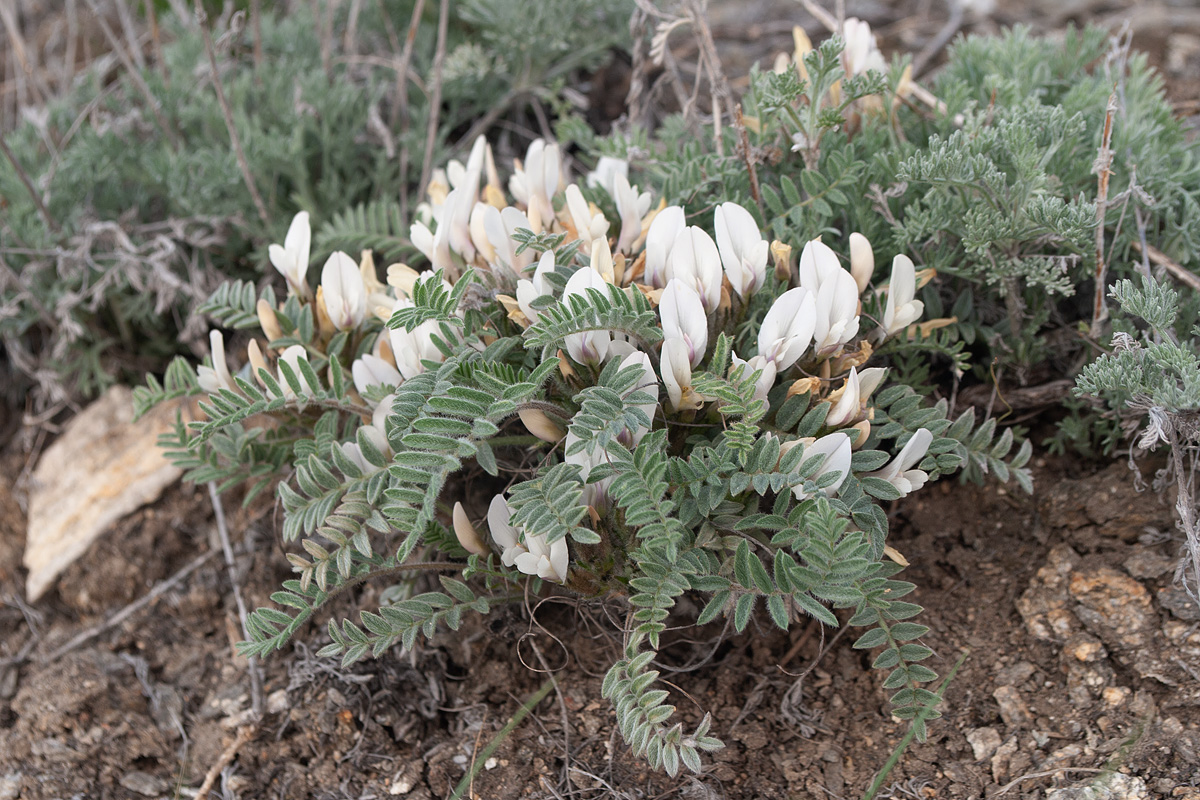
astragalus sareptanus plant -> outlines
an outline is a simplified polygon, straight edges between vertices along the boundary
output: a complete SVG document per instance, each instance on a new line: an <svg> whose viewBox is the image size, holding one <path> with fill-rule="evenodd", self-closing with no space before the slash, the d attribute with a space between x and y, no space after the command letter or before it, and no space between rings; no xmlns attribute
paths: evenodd
<svg viewBox="0 0 1200 800"><path fill-rule="evenodd" d="M894 578L901 566L885 556L888 519L881 507L968 463L1027 485L1028 444L1005 464L1013 439L966 413L950 421L945 402L929 407L870 360L880 342L906 341L924 313L915 291L928 276L901 254L877 274L870 243L860 235L809 241L799 253L764 238L751 212L732 202L716 206L711 229L688 224L688 213L629 183L626 162L603 158L584 182L570 182L558 146L538 139L503 185L487 144L480 138L466 161L438 172L410 234L431 269L392 264L381 283L371 254L333 253L309 281L310 229L301 213L269 257L288 282L286 298L231 285L209 304L224 325L255 331L238 372L231 368L219 330L212 333L212 360L197 371L181 360L138 394L141 409L167 396L203 391L204 421L178 426L165 442L194 481L249 481L259 489L279 474L284 537L303 546L288 556L297 576L251 617L245 654L264 655L281 647L336 593L370 579L394 582L382 606L328 626L327 654L349 662L413 644L419 636L532 593L565 592L584 601L608 597L627 606L623 653L602 684L627 743L655 767L700 769L700 752L720 747L707 718L685 732L651 666L678 597L689 590L703 596L696 626L727 616L740 632L758 609L781 629L805 618L866 628L855 646L875 649L898 715L922 729L936 696L920 685L932 679L917 605L901 600L914 586ZM457 499L493 495L484 520L471 520ZM852 609L841 622L831 609Z"/></svg>

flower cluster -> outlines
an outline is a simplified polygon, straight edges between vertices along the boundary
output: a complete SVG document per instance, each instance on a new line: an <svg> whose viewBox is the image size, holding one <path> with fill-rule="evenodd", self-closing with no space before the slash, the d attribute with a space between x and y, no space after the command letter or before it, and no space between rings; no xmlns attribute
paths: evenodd
<svg viewBox="0 0 1200 800"><path fill-rule="evenodd" d="M915 296L919 277L909 257L896 255L887 285L872 288L876 260L870 243L859 233L850 235L847 263L821 239L805 243L794 265L788 244L767 241L750 210L728 201L714 209L711 231L690 222L685 208L658 203L628 180L628 162L604 157L583 185L569 181L558 146L538 139L514 168L506 199L489 145L480 137L467 160L436 171L410 237L434 270L422 273L402 263L389 265L382 284L369 251L358 262L338 251L326 258L315 293L307 282L311 236L308 213L296 214L282 246L270 246L270 261L286 280L290 299L311 308L318 331L312 342L273 349L285 309L260 299L257 311L267 345L251 340L247 355L253 377L271 394L266 353L278 358L278 391L301 407L315 390L301 364L341 333L352 337L350 372L356 392L372 415L341 451L365 475L380 469L390 454L386 422L396 387L443 362L453 345L452 330L429 319L412 328L388 327L372 337L370 320L388 321L398 310L413 307L413 292L425 281L438 280L448 290L469 270L492 288L505 322L520 331L538 323L540 307L637 292L655 308L662 342L649 347L611 330L586 330L563 337L563 379L580 387L612 360L642 370L635 389L653 400L639 406L647 423L626 428L617 441L633 449L660 420L702 421L717 403L697 388L696 377L705 371L717 335L750 325L758 334L738 337L739 347L731 352L731 373L754 378L754 399L768 401L778 387L786 397L806 392L829 403L824 435L781 441L781 457L797 446L822 459L813 479L823 480L825 496L835 497L851 470L851 456L871 435L871 396L885 379L885 368L863 368L879 342L904 332L920 318L924 306ZM497 495L487 515L490 539L504 566L559 583L568 581L569 548L565 539L551 542L513 526L505 497ZM579 435L535 408L521 408L518 416L535 437L564 446L563 460L578 467L586 503L597 515L606 512L611 477L590 480L592 471L611 459L603 447L581 447ZM933 438L919 430L890 464L868 475L887 481L902 495L921 487L927 477L916 466ZM212 332L212 366L199 367L199 384L207 391L238 390L229 371L221 332ZM466 551L483 555L488 551L459 505L454 526ZM554 236L576 248L546 248L539 254L521 244L519 233ZM802 501L812 493L799 484L792 493ZM755 301L763 291L774 297L769 303ZM505 333L493 321L490 338ZM577 254L561 264L559 253ZM864 304L878 316L864 318Z"/></svg>

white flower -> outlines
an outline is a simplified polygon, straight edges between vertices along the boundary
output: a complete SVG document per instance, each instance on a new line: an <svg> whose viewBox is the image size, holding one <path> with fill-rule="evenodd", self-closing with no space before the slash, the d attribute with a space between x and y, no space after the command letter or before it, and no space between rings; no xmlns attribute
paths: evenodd
<svg viewBox="0 0 1200 800"><path fill-rule="evenodd" d="M340 331L357 327L365 319L367 308L367 294L360 269L346 253L336 250L327 260L322 270L321 283L322 295L327 312L334 327Z"/></svg>
<svg viewBox="0 0 1200 800"><path fill-rule="evenodd" d="M733 366L745 365L746 371L743 376L748 376L757 370L763 370L756 382L755 399L765 400L777 377L777 368L775 362L768 359L762 355L757 355L747 360L743 360L735 353L731 353Z"/></svg>
<svg viewBox="0 0 1200 800"><path fill-rule="evenodd" d="M873 249L868 239L859 232L850 233L849 241L851 266L851 273L854 278L860 294L866 290L873 275L875 264Z"/></svg>
<svg viewBox="0 0 1200 800"><path fill-rule="evenodd" d="M804 354L812 340L816 319L815 299L811 292L801 286L786 292L777 299L767 313L760 328L758 339L759 355L774 363L778 372L786 371Z"/></svg>
<svg viewBox="0 0 1200 800"><path fill-rule="evenodd" d="M906 255L900 254L893 259L891 278L887 287L887 297L882 324L883 338L896 334L921 317L924 308L923 302L914 299L916 286L914 264Z"/></svg>
<svg viewBox="0 0 1200 800"><path fill-rule="evenodd" d="M210 335L210 345L212 361L212 367L204 366L199 366L197 370L199 386L211 395L222 389L236 391L236 386L228 369L222 334L220 330L211 330Z"/></svg>
<svg viewBox="0 0 1200 800"><path fill-rule="evenodd" d="M852 367L843 387L841 395L826 417L825 424L830 427L839 427L855 422L861 417L870 396L882 381L886 373L886 368L870 368L860 373Z"/></svg>
<svg viewBox="0 0 1200 800"><path fill-rule="evenodd" d="M855 17L845 18L843 25L843 36L845 40L845 46L842 56L843 65L848 76L859 75L869 70L886 71L887 66L868 23Z"/></svg>
<svg viewBox="0 0 1200 800"><path fill-rule="evenodd" d="M655 399L650 402L641 404L636 407L643 411L652 425L658 406L658 378L654 371L650 358L646 353L635 350L624 357L620 363L620 370L636 365L642 368L642 378L633 386L633 391L643 391ZM617 438L623 444L632 449L638 445L643 437L649 432L650 426L639 425L636 429L627 431Z"/></svg>
<svg viewBox="0 0 1200 800"><path fill-rule="evenodd" d="M351 371L354 383L359 394L364 394L369 387L379 385L399 386L403 380L401 373L387 361L377 356L370 354L365 354L353 362Z"/></svg>
<svg viewBox="0 0 1200 800"><path fill-rule="evenodd" d="M367 459L363 452L363 442L368 442L373 448L386 457L391 455L389 444L382 430L373 425L362 425L356 432L356 442L343 442L339 445L344 455L358 467L363 475L369 475L381 470L382 466L374 464Z"/></svg>
<svg viewBox="0 0 1200 800"><path fill-rule="evenodd" d="M592 468L608 461L608 454L604 449L598 446L590 453L585 450L572 453L572 446L580 440L576 435L568 431L564 441L564 462L580 466L580 476L584 483L582 498L584 503L599 510L608 506L608 489L615 478L611 476L593 483L587 483Z"/></svg>
<svg viewBox="0 0 1200 800"><path fill-rule="evenodd" d="M828 355L855 336L859 329L858 306L858 287L852 275L841 267L837 257L831 249L818 240L812 240L806 244L800 256L799 271L800 285L814 295L816 313L813 337L814 350L818 356Z"/></svg>
<svg viewBox="0 0 1200 800"><path fill-rule="evenodd" d="M682 338L667 338L663 341L659 364L663 382L667 392L670 405L676 411L699 408L700 403L692 388L692 370L687 343Z"/></svg>
<svg viewBox="0 0 1200 800"><path fill-rule="evenodd" d="M609 331L589 331L566 336L565 341L569 356L578 363L596 365L603 361L607 354L613 337ZM585 267L578 270L568 281L563 293L563 300L575 295L588 297L587 289L595 289L605 296L608 296L608 285L598 271L590 267Z"/></svg>
<svg viewBox="0 0 1200 800"><path fill-rule="evenodd" d="M481 213L486 242L493 252L492 265L503 264L519 275L521 271L532 262L535 254L533 250L528 248L520 254L516 253L517 245L512 237L518 229L532 230L532 225L527 216L517 208L511 206L498 210L491 206L478 204L476 210L484 209Z"/></svg>
<svg viewBox="0 0 1200 800"><path fill-rule="evenodd" d="M824 457L817 470L806 480L815 481L825 475L832 473L839 475L835 481L823 490L826 496L834 498L850 473L852 454L851 442L848 435L839 431L820 438L806 445L801 460L801 464L818 455ZM812 496L803 489L803 483L792 490L798 501ZM796 445L797 440L781 444L781 456Z"/></svg>
<svg viewBox="0 0 1200 800"><path fill-rule="evenodd" d="M882 479L891 484L904 496L923 487L928 480L928 474L922 470L913 468L925 455L933 439L931 431L921 428L913 434L897 456L880 470L871 473L867 476Z"/></svg>
<svg viewBox="0 0 1200 800"><path fill-rule="evenodd" d="M693 288L678 279L672 279L667 284L660 297L659 310L665 339L680 339L686 344L689 363L693 367L697 366L703 358L707 347L708 331L708 320L703 307L701 299Z"/></svg>
<svg viewBox="0 0 1200 800"><path fill-rule="evenodd" d="M285 349L280 355L279 361L288 365L300 384L302 394L307 395L315 393L315 388L310 385L299 367L299 361L308 361L307 352L303 345L293 345ZM296 399L297 395L285 378L282 370L280 368L278 382L286 399Z"/></svg>
<svg viewBox="0 0 1200 800"><path fill-rule="evenodd" d="M445 359L445 355L432 340L434 336L442 337L441 328L433 319L422 323L409 333L403 326L389 330L390 341L397 368L404 380L408 380L426 371L423 361L442 363Z"/></svg>
<svg viewBox="0 0 1200 800"><path fill-rule="evenodd" d="M536 321L538 317L538 311L531 306L532 302L539 297L549 295L553 289L545 275L554 271L555 263L554 251L548 249L542 256L534 273L532 279L520 279L517 284L516 291L516 299L521 310L530 321Z"/></svg>
<svg viewBox="0 0 1200 800"><path fill-rule="evenodd" d="M524 544L520 540L523 532L510 525L511 511L503 497L498 494L491 503L488 514L489 527L493 539L502 549L501 561L506 566L514 566L523 573L560 583L566 582L569 565L569 552L565 538L548 545L544 536L523 534Z"/></svg>
<svg viewBox="0 0 1200 800"><path fill-rule="evenodd" d="M565 195L568 212L579 239L583 242L583 247L590 250L593 241L605 237L609 228L609 222L599 210L588 204L578 186L573 183L566 188Z"/></svg>
<svg viewBox="0 0 1200 800"><path fill-rule="evenodd" d="M308 212L302 211L295 215L286 235L283 248L276 244L271 244L268 249L269 260L286 279L290 291L302 299L306 299L310 296L306 279L310 255L311 231Z"/></svg>
<svg viewBox="0 0 1200 800"><path fill-rule="evenodd" d="M554 218L554 209L551 201L562 182L560 149L557 144L548 144L542 139L536 139L529 145L524 163L517 163L509 184L510 191L517 200L525 205L534 233L540 233Z"/></svg>
<svg viewBox="0 0 1200 800"><path fill-rule="evenodd" d="M645 259L643 283L656 288L663 288L668 281L667 270L668 259L677 236L686 226L684 210L679 206L669 206L659 211L648 228L645 249Z"/></svg>
<svg viewBox="0 0 1200 800"><path fill-rule="evenodd" d="M615 197L614 182L618 175L628 177L629 163L624 159L607 156L601 156L597 164L596 169L588 173L586 177L586 183L589 188L603 188L610 196Z"/></svg>
<svg viewBox="0 0 1200 800"><path fill-rule="evenodd" d="M696 226L689 226L678 232L668 257L666 274L668 281L672 279L680 280L694 289L699 296L706 313L713 313L719 306L723 273L720 254L715 243L708 233Z"/></svg>
<svg viewBox="0 0 1200 800"><path fill-rule="evenodd" d="M734 291L743 299L747 298L761 287L765 280L769 246L750 212L736 203L726 202L716 208L714 216L716 240L724 270Z"/></svg>
<svg viewBox="0 0 1200 800"><path fill-rule="evenodd" d="M639 193L637 186L631 186L625 174L618 173L614 177L613 183L609 192L615 202L621 222L621 227L616 246L618 252L630 253L634 243L641 235L642 219L649 210L652 198L649 192Z"/></svg>

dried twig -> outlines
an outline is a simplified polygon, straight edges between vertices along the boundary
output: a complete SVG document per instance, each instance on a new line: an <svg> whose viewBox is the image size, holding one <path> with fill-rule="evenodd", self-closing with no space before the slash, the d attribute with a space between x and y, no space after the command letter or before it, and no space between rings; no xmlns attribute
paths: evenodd
<svg viewBox="0 0 1200 800"><path fill-rule="evenodd" d="M442 94L443 75L449 19L450 0L440 0L439 17L429 107L429 114L426 135L424 159L417 194L418 198L424 196L432 171L434 159L433 151L436 143Z"/></svg>
<svg viewBox="0 0 1200 800"><path fill-rule="evenodd" d="M129 9L126 0L115 0L118 19L122 27L128 45L129 51L134 61L140 69L144 70L146 66L145 58L139 43L139 38Z"/></svg>
<svg viewBox="0 0 1200 800"><path fill-rule="evenodd" d="M743 109L740 103L735 106L735 124L739 137L739 150L747 168L751 194L760 212L761 218L766 219L756 168L753 157L746 127L744 123Z"/></svg>
<svg viewBox="0 0 1200 800"><path fill-rule="evenodd" d="M251 0L250 9L251 24L253 40L253 61L255 72L255 80L261 83L261 74L264 63L263 38L262 31L260 0Z"/></svg>
<svg viewBox="0 0 1200 800"><path fill-rule="evenodd" d="M1106 266L1104 250L1105 232L1105 218L1107 209L1109 184L1114 154L1110 147L1114 117L1118 107L1115 90L1110 96L1107 104L1101 144L1092 171L1098 175L1097 204L1096 250L1095 283L1093 309L1093 316L1090 333L1093 338L1099 338L1103 323L1108 317L1105 301L1106 283Z"/></svg>
<svg viewBox="0 0 1200 800"><path fill-rule="evenodd" d="M1135 240L1132 245L1135 249L1145 254L1151 262L1163 267L1177 280L1185 284L1195 291L1200 292L1200 277L1169 257L1166 253L1147 243L1144 247Z"/></svg>
<svg viewBox="0 0 1200 800"><path fill-rule="evenodd" d="M39 104L45 103L49 96L49 89L42 81L40 76L31 61L15 15L15 4L8 2L0 2L0 17L7 31L14 56L35 95L35 102Z"/></svg>
<svg viewBox="0 0 1200 800"><path fill-rule="evenodd" d="M155 62L164 85L170 86L170 78L161 42L161 33L155 8L154 0L144 0L143 7L150 27L151 45Z"/></svg>
<svg viewBox="0 0 1200 800"><path fill-rule="evenodd" d="M198 556L169 578L161 582L140 599L130 604L103 622L78 634L69 641L44 658L38 659L41 663L52 663L83 644L120 624L147 606L159 597L176 586L216 555L217 550L211 550Z"/></svg>
<svg viewBox="0 0 1200 800"><path fill-rule="evenodd" d="M240 170L263 225L270 228L270 219L263 201L256 186L236 129L231 109L224 93L212 40L206 21L206 15L199 0L196 0L196 11L197 23L201 31L212 74L213 83Z"/></svg>
<svg viewBox="0 0 1200 800"><path fill-rule="evenodd" d="M196 793L195 797L201 800L208 797L210 791L223 770L233 761L241 747L251 740L257 731L257 725L247 725L239 728L234 740L220 755L217 760L206 774L204 781Z"/></svg>
<svg viewBox="0 0 1200 800"><path fill-rule="evenodd" d="M945 24L914 58L912 64L912 75L913 79L923 74L927 66L944 48L948 42L952 39L962 26L964 17L964 3L960 0L949 0L950 16Z"/></svg>
<svg viewBox="0 0 1200 800"><path fill-rule="evenodd" d="M251 637L248 625L248 614L237 577L230 539L223 506L215 483L210 481L208 485L209 496L213 506L216 524L243 634L248 641ZM256 719L262 717L263 703L262 678L257 659L253 656L248 656L248 669L251 686L251 707Z"/></svg>
<svg viewBox="0 0 1200 800"><path fill-rule="evenodd" d="M168 140L173 152L179 152L179 142L175 132L161 112L158 101L154 96L138 68L105 18L98 8L95 0L86 0L101 29L106 40L121 62L128 76L142 96L160 128Z"/></svg>
<svg viewBox="0 0 1200 800"><path fill-rule="evenodd" d="M408 106L408 85L411 62L414 50L416 36L425 5L425 0L416 0L406 35L403 49L400 53L400 64L396 76L396 103L393 107L392 120L392 129L399 122L401 126L399 155L400 185L407 186L410 156L407 144L408 138L407 134L411 122ZM408 192L400 192L401 213L403 218L407 218L408 202Z"/></svg>
<svg viewBox="0 0 1200 800"><path fill-rule="evenodd" d="M60 230L59 226L50 214L23 167L17 160L5 141L3 133L0 133L0 150L13 167L34 203L39 213L47 227L56 232Z"/></svg>

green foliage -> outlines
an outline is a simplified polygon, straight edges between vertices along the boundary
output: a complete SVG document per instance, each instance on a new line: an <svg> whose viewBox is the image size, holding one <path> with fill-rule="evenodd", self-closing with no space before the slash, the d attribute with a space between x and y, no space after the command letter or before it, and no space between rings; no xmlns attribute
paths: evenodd
<svg viewBox="0 0 1200 800"><path fill-rule="evenodd" d="M629 0L552 1L537 4L535 14L548 23L531 25L525 5L484 0L453 5L446 70L432 152L425 152L430 112L428 94L396 81L394 67L413 8L412 2L364 3L351 38L344 6L325 42L308 2L293 2L261 14L261 41L244 18L229 31L212 31L221 82L252 181L263 200L265 219L251 198L215 91L205 47L195 20L179 21L162 9L163 61L137 75L150 90L148 100L129 74L85 73L72 91L5 138L44 201L52 223L46 223L11 163L0 158L0 194L6 201L0 220L0 253L12 271L0 277L0 340L13 355L4 381L15 403L36 383L38 402L91 393L152 366L156 371L180 350L201 351L199 305L223 279L260 280L268 242L282 240L288 218L302 209L314 220L313 258L319 262L335 250L373 249L385 263L413 255L405 209L425 162L442 161L471 122L525 121L528 102L551 102L573 71L591 67L626 40ZM429 5L419 23L409 69L414 76L431 76L438 18L436 5ZM239 327L251 320L240 316L219 323Z"/></svg>

